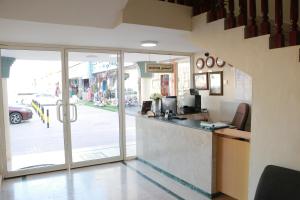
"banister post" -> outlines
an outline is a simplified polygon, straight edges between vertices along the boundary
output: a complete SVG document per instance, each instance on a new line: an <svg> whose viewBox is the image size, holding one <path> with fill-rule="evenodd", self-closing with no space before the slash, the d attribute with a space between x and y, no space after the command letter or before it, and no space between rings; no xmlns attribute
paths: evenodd
<svg viewBox="0 0 300 200"><path fill-rule="evenodd" d="M268 14L269 10L268 5L268 0L261 0L261 7L262 17L262 21L260 25L260 35L263 35L270 34L271 27L270 24Z"/></svg>
<svg viewBox="0 0 300 200"><path fill-rule="evenodd" d="M237 26L240 26L247 25L247 0L239 0L239 15L237 19Z"/></svg>
<svg viewBox="0 0 300 200"><path fill-rule="evenodd" d="M299 45L300 43L300 34L298 28L298 19L299 13L298 4L298 0L291 0L290 9L290 14L291 26L289 34L289 45L291 46L295 45Z"/></svg>
<svg viewBox="0 0 300 200"><path fill-rule="evenodd" d="M216 9L217 4L217 0L210 0L210 2L207 14L207 23L214 21L217 19L217 12L216 14L217 8Z"/></svg>
<svg viewBox="0 0 300 200"><path fill-rule="evenodd" d="M199 0L195 0L192 2L193 10L193 16L199 15L201 12L200 8L201 9L200 1Z"/></svg>
<svg viewBox="0 0 300 200"><path fill-rule="evenodd" d="M234 28L236 25L236 19L234 13L234 0L228 0L228 8L229 12L226 18L224 24L225 22L225 29L227 29Z"/></svg>
<svg viewBox="0 0 300 200"><path fill-rule="evenodd" d="M283 11L282 0L275 0L275 31L274 35L271 35L270 38L270 48L277 48L284 47L284 36L282 31L283 17Z"/></svg>
<svg viewBox="0 0 300 200"><path fill-rule="evenodd" d="M248 22L246 27L245 28L245 38L257 37L255 36L257 36L257 32L256 15L256 0L249 0L249 14L250 18Z"/></svg>
<svg viewBox="0 0 300 200"><path fill-rule="evenodd" d="M226 12L224 0L218 0L217 7L217 19L221 19L226 17Z"/></svg>

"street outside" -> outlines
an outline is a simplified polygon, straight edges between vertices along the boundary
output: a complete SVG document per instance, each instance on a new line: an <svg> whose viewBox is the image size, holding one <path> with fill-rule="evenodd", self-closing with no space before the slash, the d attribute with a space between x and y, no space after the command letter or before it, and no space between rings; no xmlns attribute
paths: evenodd
<svg viewBox="0 0 300 200"><path fill-rule="evenodd" d="M47 128L47 124L42 122L37 113L32 109L34 114L32 119L15 125L10 125L10 141L11 161L8 166L12 170L29 167L43 165L63 164L65 162L64 153L63 124L57 120L57 115L56 106L44 106L45 110L49 110L49 128ZM71 124L72 151L73 161L75 162L112 157L120 155L119 140L119 119L118 112L109 111L99 107L86 105L82 103L77 103L78 115L78 119ZM127 155L135 155L135 120L134 115L126 114L126 127ZM73 117L72 108L70 116Z"/></svg>

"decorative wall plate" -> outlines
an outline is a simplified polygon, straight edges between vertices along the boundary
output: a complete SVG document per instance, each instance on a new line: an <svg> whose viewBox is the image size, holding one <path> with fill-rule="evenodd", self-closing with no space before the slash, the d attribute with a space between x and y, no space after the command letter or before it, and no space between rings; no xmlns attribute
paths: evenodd
<svg viewBox="0 0 300 200"><path fill-rule="evenodd" d="M203 58L198 58L196 62L196 65L197 69L201 70L202 69L204 68L205 64L205 62Z"/></svg>
<svg viewBox="0 0 300 200"><path fill-rule="evenodd" d="M213 67L215 63L215 59L211 56L207 57L206 61L206 65L208 68L212 68Z"/></svg>
<svg viewBox="0 0 300 200"><path fill-rule="evenodd" d="M225 67L223 66L227 63L221 59L217 57L216 60L216 65L219 67Z"/></svg>

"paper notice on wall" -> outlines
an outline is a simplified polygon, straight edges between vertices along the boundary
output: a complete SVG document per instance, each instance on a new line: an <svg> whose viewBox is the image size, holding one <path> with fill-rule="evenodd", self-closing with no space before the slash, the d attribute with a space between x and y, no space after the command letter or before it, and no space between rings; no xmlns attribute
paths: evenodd
<svg viewBox="0 0 300 200"><path fill-rule="evenodd" d="M239 100L250 102L252 101L252 77L247 74L237 69L235 69L235 97L238 101Z"/></svg>

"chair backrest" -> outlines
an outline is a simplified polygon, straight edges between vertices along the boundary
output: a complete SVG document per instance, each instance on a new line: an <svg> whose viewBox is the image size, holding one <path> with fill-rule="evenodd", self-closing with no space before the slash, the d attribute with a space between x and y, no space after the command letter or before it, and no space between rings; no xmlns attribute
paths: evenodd
<svg viewBox="0 0 300 200"><path fill-rule="evenodd" d="M249 112L250 106L246 103L240 103L236 111L235 115L233 119L232 124L234 126L239 130L245 130L245 127Z"/></svg>
<svg viewBox="0 0 300 200"><path fill-rule="evenodd" d="M300 199L300 172L293 170L277 166L269 165L264 170L259 181L256 192L254 200L293 200Z"/></svg>

